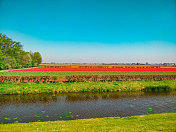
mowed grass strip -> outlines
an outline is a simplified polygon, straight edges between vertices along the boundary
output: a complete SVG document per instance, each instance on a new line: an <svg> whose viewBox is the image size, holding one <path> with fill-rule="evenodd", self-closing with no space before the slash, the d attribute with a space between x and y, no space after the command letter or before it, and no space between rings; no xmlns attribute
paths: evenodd
<svg viewBox="0 0 176 132"><path fill-rule="evenodd" d="M125 132L150 131L154 132L157 131L171 132L176 130L176 113L163 113L161 114L156 114L144 115L128 117L121 118L117 117L95 118L97 119L85 119L66 121L57 121L37 122L26 123L6 124L0 124L0 130L1 132L8 131L26 131L24 132L31 131L42 131L40 132L47 131L75 131L88 131L86 132L92 131L96 132L96 131L100 132L109 131L115 132L116 131L121 132L121 131Z"/></svg>
<svg viewBox="0 0 176 132"><path fill-rule="evenodd" d="M50 93L60 93L79 92L106 92L125 91L140 91L146 89L144 88L148 88L149 90L154 88L159 89L161 88L161 91L164 87L165 88L172 90L176 90L176 80L164 80L160 81L119 81L111 82L107 81L103 82L100 81L96 82L65 82L45 83L4 83L0 84L0 94L31 94Z"/></svg>
<svg viewBox="0 0 176 132"><path fill-rule="evenodd" d="M151 75L155 74L160 75L175 75L176 73L176 71L3 71L5 72L0 72L0 75L56 75L60 76L71 75L123 75L121 74L128 75Z"/></svg>

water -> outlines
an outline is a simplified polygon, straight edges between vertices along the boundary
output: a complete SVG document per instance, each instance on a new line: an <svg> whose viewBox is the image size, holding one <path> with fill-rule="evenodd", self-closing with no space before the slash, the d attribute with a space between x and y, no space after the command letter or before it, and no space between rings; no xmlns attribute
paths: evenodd
<svg viewBox="0 0 176 132"><path fill-rule="evenodd" d="M79 93L65 94L51 95L47 94L41 95L43 94L37 95L0 95L0 124L18 122L55 121L56 120L70 120L90 118L111 117L115 116L122 117L138 115L159 113L170 112L176 112L176 92L173 91L169 92L126 92L104 93Z"/></svg>

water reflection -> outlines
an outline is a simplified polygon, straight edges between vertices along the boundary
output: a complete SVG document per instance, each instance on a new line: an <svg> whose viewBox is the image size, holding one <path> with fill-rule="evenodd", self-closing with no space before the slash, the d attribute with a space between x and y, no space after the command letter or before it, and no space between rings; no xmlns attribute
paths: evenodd
<svg viewBox="0 0 176 132"><path fill-rule="evenodd" d="M58 102L62 100L64 97L66 102L77 102L82 101L99 100L114 100L118 99L123 98L143 97L158 96L156 95L162 96L171 95L175 96L175 91L169 91L167 92L126 92L100 93L74 93L60 94L56 94L54 95L48 94L26 95L1 95L0 98L0 106L4 105L13 104L31 104L39 102L42 103L47 103Z"/></svg>

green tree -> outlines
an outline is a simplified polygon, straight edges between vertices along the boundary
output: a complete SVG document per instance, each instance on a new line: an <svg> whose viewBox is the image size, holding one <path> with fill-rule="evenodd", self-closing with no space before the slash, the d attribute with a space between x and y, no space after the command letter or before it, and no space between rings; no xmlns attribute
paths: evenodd
<svg viewBox="0 0 176 132"><path fill-rule="evenodd" d="M16 66L18 56L20 53L21 50L22 52L22 46L19 42L13 41L5 35L4 36L1 32L0 34L0 57L1 67L5 67L2 69L6 69L15 68Z"/></svg>
<svg viewBox="0 0 176 132"><path fill-rule="evenodd" d="M32 58L29 52L26 52L23 57L24 57L24 66L27 68L32 66Z"/></svg>
<svg viewBox="0 0 176 132"><path fill-rule="evenodd" d="M39 52L36 52L32 53L32 65L35 66L39 66L37 65L41 64L42 60L41 54Z"/></svg>
<svg viewBox="0 0 176 132"><path fill-rule="evenodd" d="M42 59L42 58L39 52L32 53L32 54L23 50L23 46L20 43L20 42L13 41L10 37L9 39L5 34L0 33L0 70L5 69L18 68L27 67L31 67L33 65L37 65L41 63Z"/></svg>

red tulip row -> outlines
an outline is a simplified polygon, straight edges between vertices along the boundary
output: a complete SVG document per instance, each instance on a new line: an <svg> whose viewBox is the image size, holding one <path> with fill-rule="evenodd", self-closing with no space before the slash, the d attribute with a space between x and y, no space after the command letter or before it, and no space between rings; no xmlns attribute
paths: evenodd
<svg viewBox="0 0 176 132"><path fill-rule="evenodd" d="M11 70L12 71L176 71L176 67L171 67L163 68L165 67L155 68L94 68L96 67L92 68L80 68L64 67L65 68L61 67L38 67L36 68L23 69Z"/></svg>

